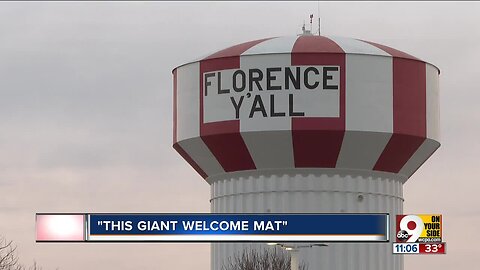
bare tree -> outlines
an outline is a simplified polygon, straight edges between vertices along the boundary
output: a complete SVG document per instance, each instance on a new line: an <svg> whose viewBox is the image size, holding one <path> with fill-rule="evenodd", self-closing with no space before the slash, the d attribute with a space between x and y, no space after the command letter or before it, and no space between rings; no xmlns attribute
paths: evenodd
<svg viewBox="0 0 480 270"><path fill-rule="evenodd" d="M13 243L12 241L8 241L4 238L0 236L0 270L15 270L19 269L18 257L16 252L16 248L17 248Z"/></svg>
<svg viewBox="0 0 480 270"><path fill-rule="evenodd" d="M222 265L222 270L290 270L291 257L289 253L285 251L274 248L275 249L264 249L260 251L256 249L244 249L242 252L234 254L234 255L228 258L227 262ZM308 268L306 264L302 262L299 267L300 270L307 270Z"/></svg>
<svg viewBox="0 0 480 270"><path fill-rule="evenodd" d="M27 267L19 263L19 259L17 253L17 247L13 243L13 241L8 241L3 237L0 236L0 270L42 270L42 268L34 261L32 266Z"/></svg>

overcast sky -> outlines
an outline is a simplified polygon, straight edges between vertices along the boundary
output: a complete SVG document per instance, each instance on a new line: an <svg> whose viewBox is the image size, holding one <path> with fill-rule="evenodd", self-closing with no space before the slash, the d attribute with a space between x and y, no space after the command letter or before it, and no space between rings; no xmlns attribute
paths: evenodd
<svg viewBox="0 0 480 270"><path fill-rule="evenodd" d="M16 242L22 262L31 263L34 259L46 269L55 269L209 269L210 251L208 244L35 244L34 215L38 212L209 212L209 187L172 148L172 68L196 57L238 43L266 37L299 34L304 20L312 13L317 14L317 2L292 3L288 2L238 3L216 2L191 3L145 2L87 2L0 2L0 234ZM328 2L320 4L323 34L359 38L395 47L437 65L440 69L442 146L426 164L406 183L405 190L405 213L439 213L444 215L444 238L448 243L447 256L410 256L406 258L406 269L429 267L437 269L470 269L478 264L478 252L480 216L479 176L480 154L480 89L478 81L480 76L480 3L375 3Z"/></svg>

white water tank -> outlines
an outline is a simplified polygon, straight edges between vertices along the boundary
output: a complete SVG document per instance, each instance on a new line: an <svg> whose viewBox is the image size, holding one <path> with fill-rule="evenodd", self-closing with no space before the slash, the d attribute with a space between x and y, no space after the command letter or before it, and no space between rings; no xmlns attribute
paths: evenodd
<svg viewBox="0 0 480 270"><path fill-rule="evenodd" d="M390 239L395 239L395 215L402 213L403 197L402 186L439 146L439 70L434 66L410 55L392 48L371 42L348 38L304 35L300 36L270 38L252 41L233 46L193 62L189 62L174 69L174 148L211 186L211 213L390 213L391 220ZM392 255L391 243L329 243L329 247L314 247L299 250L299 257L312 269L332 269L403 270L403 255ZM246 248L265 248L266 244L212 243L212 269L219 270L228 258Z"/></svg>

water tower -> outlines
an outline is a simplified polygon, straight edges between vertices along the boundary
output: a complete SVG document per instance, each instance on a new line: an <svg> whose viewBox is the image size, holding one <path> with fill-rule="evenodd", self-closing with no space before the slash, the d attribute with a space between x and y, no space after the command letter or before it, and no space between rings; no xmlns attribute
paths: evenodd
<svg viewBox="0 0 480 270"><path fill-rule="evenodd" d="M216 213L391 213L391 239L395 239L395 215L403 212L403 183L439 148L439 70L434 66L404 52L376 43L350 38L301 35L300 36L269 38L238 44L174 69L174 148L211 186L211 212ZM354 244L330 243L328 247L314 247L300 250L300 260L306 261L311 269L363 269L368 270L403 269L403 255L392 255L391 243ZM218 270L229 256L246 248L257 248L266 244L244 244L223 243L212 245L212 269Z"/></svg>

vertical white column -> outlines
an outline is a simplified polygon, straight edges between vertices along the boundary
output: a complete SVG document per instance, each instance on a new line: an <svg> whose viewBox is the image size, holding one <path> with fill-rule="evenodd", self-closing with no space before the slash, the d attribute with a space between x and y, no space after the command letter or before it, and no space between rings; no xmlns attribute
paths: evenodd
<svg viewBox="0 0 480 270"><path fill-rule="evenodd" d="M211 203L213 213L390 213L390 238L395 239L395 215L402 213L403 199L402 183L406 180L394 174L375 172L315 169L305 170L294 169L271 172L270 171L226 174L214 179L208 179L212 186ZM375 270L403 270L403 256L391 254L391 242L387 243L331 243L326 247L305 248L297 251L295 260L297 264L306 263L309 270L322 269L349 270L352 266L356 269ZM212 245L212 270L220 270L225 262L236 253L240 255L244 248L261 250L272 248L263 243L253 244L243 244L218 243Z"/></svg>

